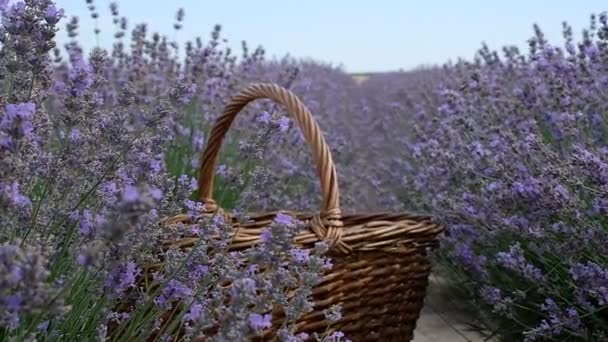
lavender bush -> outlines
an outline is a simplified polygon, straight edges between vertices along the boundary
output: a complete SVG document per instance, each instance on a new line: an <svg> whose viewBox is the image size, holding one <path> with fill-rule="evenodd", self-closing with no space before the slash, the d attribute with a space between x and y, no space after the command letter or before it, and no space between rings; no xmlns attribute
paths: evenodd
<svg viewBox="0 0 608 342"><path fill-rule="evenodd" d="M550 45L538 27L529 42L529 53L523 54L514 47L505 47L500 54L484 46L473 61L458 61L419 78L419 85L435 91L424 94L409 91L411 99L399 96L399 91L408 90L407 85L394 86L379 98L395 97L395 102L385 101L376 111L401 114L396 118L390 117L385 129L386 134L398 135L392 127L401 128L401 156L390 165L377 171L385 189L405 189L396 191L396 196L408 207L441 215L450 228L443 241L439 257L455 284L460 285L476 317L495 334L507 341L521 340L532 341L604 341L608 339L608 228L606 217L608 200L606 127L608 72L608 20L605 13L591 18L591 23L579 42L575 42L571 28L564 23L564 47ZM374 82L392 82L388 76ZM391 149L379 142L376 148Z"/></svg>
<svg viewBox="0 0 608 342"><path fill-rule="evenodd" d="M272 307L282 308L286 317L279 334L282 341L301 341L307 336L294 334L294 321L311 310L310 289L320 281L320 275L331 266L323 243L310 253L293 246L292 237L302 226L283 214L267 230L263 244L244 253L227 252L231 228L218 216L194 230L164 233L161 219L183 211L195 215L203 208L196 201L196 171L206 132L230 95L252 81L271 81L291 86L299 71L296 61L265 62L263 48L250 52L245 43L240 58L222 44L219 25L214 29L208 42L198 39L185 45L185 57L178 58L178 45L159 34L149 34L144 23L133 27L127 42L128 23L114 2L109 8L116 24L115 43L111 52L96 48L86 55L78 43L78 17L69 18L49 0L29 0L12 3L0 2L2 14L0 62L1 98L0 143L0 340L154 340L191 339L204 334L216 341L241 341L272 325L271 317L265 314ZM219 204L244 214L253 206L267 206L260 194L268 186L269 172L262 162L272 139L286 139L293 129L284 112L266 101L250 106L246 115L256 118L255 123L240 121L226 147L216 194ZM161 241L173 234L200 236L200 242L192 250L160 250ZM72 41L62 47L55 46L55 35L62 21ZM162 259L165 267L141 284L145 265L158 263ZM313 337L319 341L342 341L344 336L337 332ZM167 327L160 318L170 310L177 318ZM185 16L181 9L176 16L175 30L180 30ZM94 3L87 1L93 21L100 15ZM297 291L289 296L282 289L296 287ZM182 304L181 311L171 311L178 300ZM290 262L278 263L278 255ZM121 303L135 303L126 309Z"/></svg>

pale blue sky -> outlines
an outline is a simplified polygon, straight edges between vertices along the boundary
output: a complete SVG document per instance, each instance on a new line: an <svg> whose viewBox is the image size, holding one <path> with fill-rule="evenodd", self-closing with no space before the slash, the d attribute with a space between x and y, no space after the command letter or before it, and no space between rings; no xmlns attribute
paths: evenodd
<svg viewBox="0 0 608 342"><path fill-rule="evenodd" d="M269 57L289 54L295 57L309 57L336 65L341 64L350 72L382 71L412 68L422 64L442 63L458 57L471 58L484 40L493 48L514 44L524 48L526 40L532 35L532 23L539 23L551 42L561 42L561 24L565 19L572 25L577 38L582 29L588 27L589 15L608 10L608 3L598 0L521 0L499 1L463 0L459 1L437 0L412 1L404 0L215 0L177 0L171 1L149 0L117 0L121 15L128 16L130 24L147 22L149 29L173 37L173 24L177 9L181 7L186 11L184 29L178 34L178 42L200 35L206 41L215 23L223 26L223 35L236 50L240 53L240 42L245 39L250 46L263 45ZM81 41L86 48L94 47L93 21L90 17L84 0L57 0L58 5L65 9L67 15L78 15L81 19ZM110 0L95 0L100 12L101 46L110 47L113 30L109 8ZM66 39L62 31L59 36L61 43Z"/></svg>

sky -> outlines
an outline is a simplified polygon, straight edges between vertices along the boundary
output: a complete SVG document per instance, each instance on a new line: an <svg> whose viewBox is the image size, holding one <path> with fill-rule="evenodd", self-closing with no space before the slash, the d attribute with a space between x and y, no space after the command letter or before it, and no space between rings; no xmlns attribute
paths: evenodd
<svg viewBox="0 0 608 342"><path fill-rule="evenodd" d="M235 52L240 53L241 41L246 41L251 48L260 45L264 47L269 58L279 58L288 54L293 57L310 58L343 67L347 72L378 72L410 69L423 65L441 64L459 58L471 59L484 41L494 50L507 45L516 45L525 50L527 40L533 35L533 23L538 23L551 44L561 44L562 21L566 21L572 26L577 39L583 29L588 27L590 14L608 10L608 2L597 0L519 0L500 1L462 0L458 1L440 0L256 0L117 0L120 15L128 17L130 28L137 23L147 23L150 32L159 32L181 43L199 36L207 42L215 23L222 26L222 35ZM57 0L57 5L65 10L67 16L79 16L81 25L79 40L86 50L97 45L94 33L95 21L91 19L84 0ZM112 45L114 30L109 9L110 0L94 0L100 15L97 26L101 29L99 45L108 48ZM184 28L175 35L173 27L178 8L185 9ZM67 41L64 18L58 38L61 45Z"/></svg>

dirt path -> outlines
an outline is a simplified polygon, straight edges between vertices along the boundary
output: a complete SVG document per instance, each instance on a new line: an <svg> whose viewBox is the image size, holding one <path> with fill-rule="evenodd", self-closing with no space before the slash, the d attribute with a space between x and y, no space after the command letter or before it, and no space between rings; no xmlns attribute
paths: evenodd
<svg viewBox="0 0 608 342"><path fill-rule="evenodd" d="M470 329L467 325L466 317L460 313L446 307L447 301L445 297L451 295L445 292L445 282L441 279L434 275L431 275L429 288L427 294L427 298L425 302L425 306L417 323L417 327L414 333L414 338L413 342L467 342L490 341L485 339L482 335Z"/></svg>

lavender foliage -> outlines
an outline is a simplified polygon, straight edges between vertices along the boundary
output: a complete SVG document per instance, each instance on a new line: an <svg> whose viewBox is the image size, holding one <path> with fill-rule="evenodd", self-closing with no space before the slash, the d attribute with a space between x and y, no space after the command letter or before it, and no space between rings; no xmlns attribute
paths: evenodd
<svg viewBox="0 0 608 342"><path fill-rule="evenodd" d="M397 157L378 171L378 184L392 193L407 207L441 216L450 229L443 239L439 259L462 290L476 317L492 331L507 340L564 340L599 341L607 338L608 324L605 293L608 283L608 226L606 222L607 185L606 92L608 77L608 22L605 13L591 17L590 26L576 43L570 27L564 23L565 45L551 45L536 26L527 54L509 46L498 52L484 46L472 61L461 60L420 76L413 73L425 93L408 90L412 83L399 75L379 77L371 83L368 93L386 100L375 111L389 113L394 110L400 116L387 118L386 131L402 140L401 144L393 147L379 141L374 147ZM393 82L391 88L378 91L371 88L384 82ZM399 133L389 127L399 127ZM399 96L406 91L410 96Z"/></svg>
<svg viewBox="0 0 608 342"><path fill-rule="evenodd" d="M0 339L58 340L111 340L182 337L195 338L215 327L210 337L218 341L243 340L274 324L267 311L280 306L286 317L279 335L286 340L304 340L294 332L296 320L311 309L311 290L331 264L324 254L328 247L321 244L312 252L293 245L293 237L302 225L280 214L263 245L241 253L228 252L231 227L217 220L178 234L201 237L200 242L192 251L170 250L163 252L158 246L173 233L164 231L161 219L184 211L196 216L203 207L195 201L196 171L206 132L226 101L238 89L254 81L273 81L289 86L298 72L295 62L286 60L276 65L265 61L262 47L250 52L245 44L240 58L222 45L220 25L215 27L207 44L198 39L185 45L186 57L178 58L176 43L159 34L149 33L144 23L130 28L115 2L109 6L117 31L112 51L96 48L86 54L78 43L79 18L64 19L64 12L48 0L26 0L2 5L2 25L0 29L0 108L0 226ZM215 196L223 207L246 213L249 203L265 206L259 190L267 186L269 172L262 162L270 140L292 128L286 114L265 101L250 107L244 115L269 112L274 117L255 126L235 125L236 134L228 143L229 155ZM187 305L176 321L180 326L163 326L161 318L178 301ZM157 263L162 259L165 267L154 275L150 292L141 283L145 265ZM53 36L63 22L71 40L64 47L57 47ZM121 310L121 304L130 302L148 310ZM99 15L93 1L86 1L94 21ZM184 10L177 12L176 31L184 22ZM245 130L264 134L241 134ZM219 240L207 239L213 233Z"/></svg>

